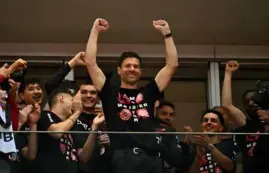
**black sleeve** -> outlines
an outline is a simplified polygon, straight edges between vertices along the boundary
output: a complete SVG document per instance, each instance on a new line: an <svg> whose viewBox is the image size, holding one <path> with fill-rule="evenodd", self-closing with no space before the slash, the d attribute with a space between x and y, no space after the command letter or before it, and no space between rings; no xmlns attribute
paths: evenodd
<svg viewBox="0 0 269 174"><path fill-rule="evenodd" d="M162 158L170 165L174 167L180 168L183 171L187 171L190 166L191 166L194 156L193 152L190 147L190 146L179 141L178 137L175 134L173 139L168 146L168 144L163 144L164 146L164 150L162 154Z"/></svg>
<svg viewBox="0 0 269 174"><path fill-rule="evenodd" d="M107 79L106 78L105 83L102 89L100 89L102 90L98 92L98 96L99 96L102 102L102 103L106 102L106 99L109 95L110 97L111 91L111 87L113 86L110 86L114 83L111 82L111 79Z"/></svg>
<svg viewBox="0 0 269 174"><path fill-rule="evenodd" d="M220 151L226 156L230 159L233 160L235 160L235 146L233 140L234 139L226 139L228 140L223 140L223 142L221 146L216 146L216 148Z"/></svg>
<svg viewBox="0 0 269 174"><path fill-rule="evenodd" d="M54 76L45 83L45 88L48 95L54 90L59 87L61 83L64 79L67 74L71 71L71 66L70 68L69 64L64 64L62 68L60 69L59 70L59 71L54 74Z"/></svg>
<svg viewBox="0 0 269 174"><path fill-rule="evenodd" d="M78 149L83 148L84 145L87 140L89 134L84 133L86 134L84 134L72 133L72 135L74 142L75 148ZM73 127L72 130L73 131L85 131L85 130L82 125L75 124L77 125Z"/></svg>
<svg viewBox="0 0 269 174"><path fill-rule="evenodd" d="M161 98L161 93L157 85L155 80L152 81L145 86L144 88L145 94L146 92L148 96L149 95L152 101L155 101Z"/></svg>
<svg viewBox="0 0 269 174"><path fill-rule="evenodd" d="M15 133L14 135L16 147L19 152L23 149L23 148L28 146L28 135L30 134L26 133ZM28 130L25 128L28 126L25 124L20 128L20 131Z"/></svg>
<svg viewBox="0 0 269 174"><path fill-rule="evenodd" d="M38 130L46 131L52 124L56 124L58 122L54 119L56 118L49 112L43 111L42 113L41 111L41 116L39 121L38 124Z"/></svg>
<svg viewBox="0 0 269 174"><path fill-rule="evenodd" d="M28 140L26 135L22 133L17 133L13 136L15 136L15 142L17 150L20 152L23 148L28 146Z"/></svg>

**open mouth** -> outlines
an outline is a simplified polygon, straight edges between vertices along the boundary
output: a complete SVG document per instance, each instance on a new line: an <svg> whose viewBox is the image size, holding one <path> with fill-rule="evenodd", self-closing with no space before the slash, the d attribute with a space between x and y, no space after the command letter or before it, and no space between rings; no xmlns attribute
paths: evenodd
<svg viewBox="0 0 269 174"><path fill-rule="evenodd" d="M40 101L41 99L41 94L35 94L37 95L33 95L33 97L32 97L34 101Z"/></svg>

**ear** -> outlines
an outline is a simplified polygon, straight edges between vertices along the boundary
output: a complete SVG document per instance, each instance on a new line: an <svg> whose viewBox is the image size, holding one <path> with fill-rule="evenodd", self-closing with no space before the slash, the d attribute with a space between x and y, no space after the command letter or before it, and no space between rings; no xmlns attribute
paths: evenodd
<svg viewBox="0 0 269 174"><path fill-rule="evenodd" d="M61 96L58 96L58 100L62 103L64 103L64 99L63 95L59 95Z"/></svg>
<svg viewBox="0 0 269 174"><path fill-rule="evenodd" d="M118 65L117 70L117 72L120 77L121 74L121 69Z"/></svg>
<svg viewBox="0 0 269 174"><path fill-rule="evenodd" d="M19 99L23 101L24 101L25 97L24 99L24 94L23 93L19 93Z"/></svg>

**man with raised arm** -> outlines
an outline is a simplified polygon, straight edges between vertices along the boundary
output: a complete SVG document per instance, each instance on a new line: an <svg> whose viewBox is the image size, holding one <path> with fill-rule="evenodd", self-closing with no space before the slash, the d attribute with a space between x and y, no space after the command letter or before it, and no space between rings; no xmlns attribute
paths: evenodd
<svg viewBox="0 0 269 174"><path fill-rule="evenodd" d="M268 136L260 136L259 133L262 132L268 132L269 118L269 112L267 111L269 108L260 108L255 101L259 95L257 90L252 90L246 91L243 95L242 99L245 112L249 115L246 117L242 111L232 104L232 90L231 83L232 75L239 67L238 61L229 61L226 65L225 75L223 84L222 95L222 106L226 108L228 115L237 127L236 132L245 133L257 133L257 135L239 135L235 136L235 142L242 152L243 156L243 168L244 172L249 173L256 172L254 173L266 172L266 174L269 170L268 166L269 164L268 158L269 154L269 140Z"/></svg>
<svg viewBox="0 0 269 174"><path fill-rule="evenodd" d="M87 45L85 60L86 66L94 85L97 89L100 97L102 101L108 130L119 131L154 131L153 121L154 115L154 104L156 100L160 98L160 94L168 85L178 66L178 60L176 47L174 43L170 28L167 22L163 20L152 21L153 27L161 33L165 44L166 56L166 64L157 75L154 80L149 83L144 87L139 89L137 87L137 83L141 76L141 58L136 52L123 52L118 63L117 71L121 79L121 83L118 87L112 85L98 66L96 62L97 44L99 33L105 31L110 27L107 21L103 19L96 19L93 25ZM110 135L111 141L111 146L114 150L114 154L112 158L112 172L162 172L162 162L160 159L157 146L156 136L154 135L120 134L116 135Z"/></svg>

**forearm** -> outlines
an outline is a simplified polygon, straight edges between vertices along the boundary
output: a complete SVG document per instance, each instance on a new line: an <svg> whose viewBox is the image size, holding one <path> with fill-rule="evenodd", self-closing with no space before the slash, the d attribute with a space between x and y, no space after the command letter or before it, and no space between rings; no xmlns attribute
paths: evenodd
<svg viewBox="0 0 269 174"><path fill-rule="evenodd" d="M28 141L28 146L27 151L25 155L25 158L31 160L35 160L37 152L38 145L37 140L37 134L36 132L32 132L29 134ZM34 125L30 125L30 129L31 131L35 131L37 130L37 126L35 123Z"/></svg>
<svg viewBox="0 0 269 174"><path fill-rule="evenodd" d="M233 161L220 152L217 148L213 147L212 151L211 151L213 159L213 160L219 164L221 168L227 171L232 172L234 168L234 164Z"/></svg>
<svg viewBox="0 0 269 174"><path fill-rule="evenodd" d="M52 125L48 130L51 131L62 132L69 131L74 125L81 112L78 111L76 112L67 119L64 121L63 122ZM63 136L65 134L63 133L51 133L52 136L56 138L59 138Z"/></svg>
<svg viewBox="0 0 269 174"><path fill-rule="evenodd" d="M94 133L90 133L82 149L79 154L79 158L81 162L86 163L90 160L95 147L96 141L96 134ZM97 127L96 126L92 126L92 130L97 130Z"/></svg>
<svg viewBox="0 0 269 174"><path fill-rule="evenodd" d="M172 67L177 68L178 66L178 56L176 47L174 42L173 37L168 37L170 38L165 38L164 40L165 44L166 58L166 64Z"/></svg>
<svg viewBox="0 0 269 174"><path fill-rule="evenodd" d="M230 107L228 106L232 105L232 83L231 85L232 81L231 83L232 78L232 74L233 73L229 72L226 71L225 73L223 85L222 94L222 106L226 107Z"/></svg>
<svg viewBox="0 0 269 174"><path fill-rule="evenodd" d="M70 72L73 66L73 64L71 61L67 64L64 64L62 68L50 79L47 81L45 85L47 93L50 94L51 92L59 87L61 83L64 79L66 75Z"/></svg>
<svg viewBox="0 0 269 174"><path fill-rule="evenodd" d="M91 66L95 64L96 64L97 47L97 42L99 34L99 32L93 29L92 29L89 37L86 49L85 62L88 65L86 66Z"/></svg>

